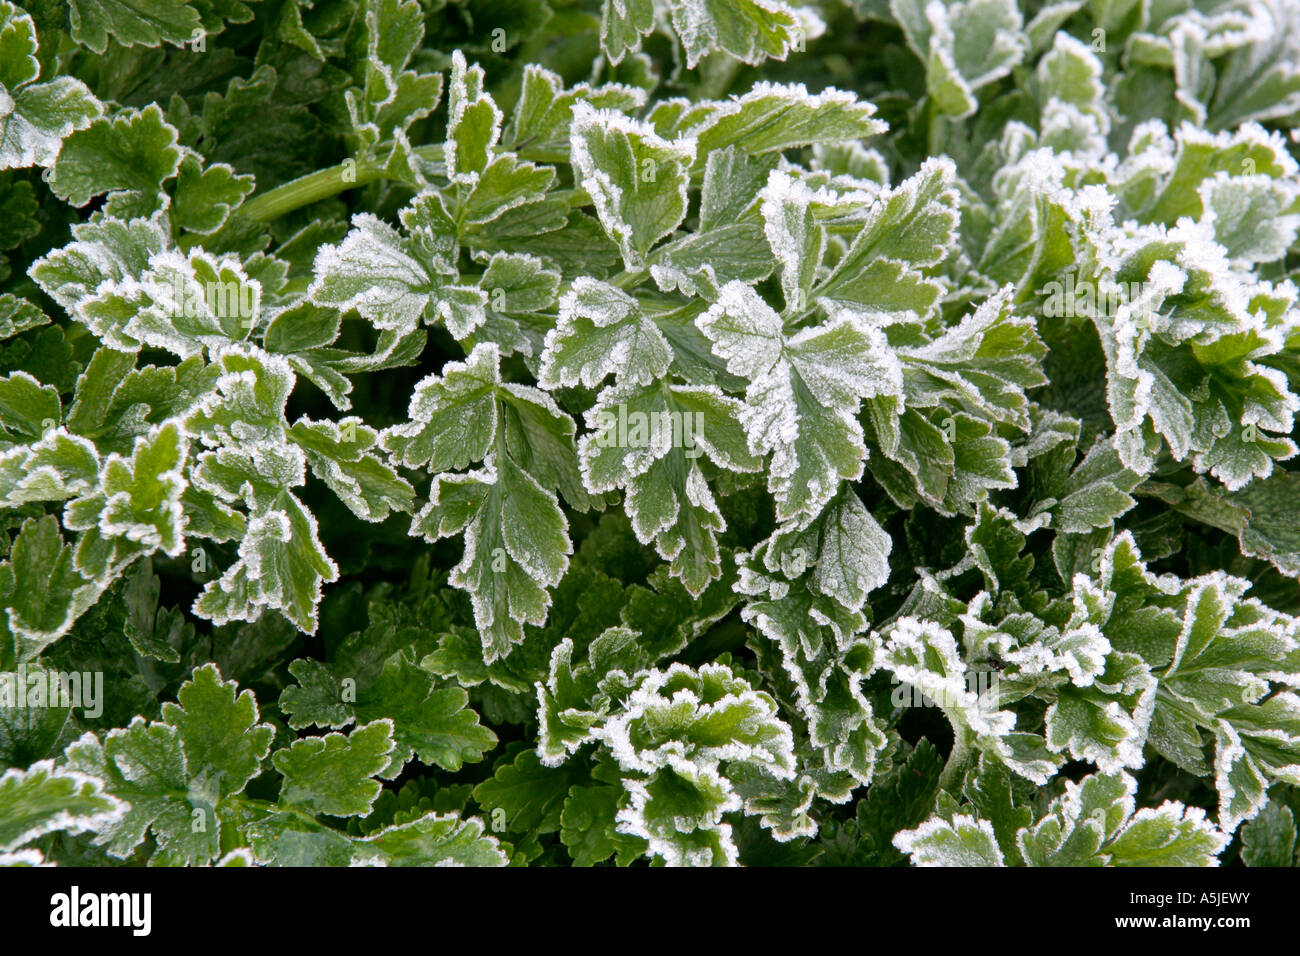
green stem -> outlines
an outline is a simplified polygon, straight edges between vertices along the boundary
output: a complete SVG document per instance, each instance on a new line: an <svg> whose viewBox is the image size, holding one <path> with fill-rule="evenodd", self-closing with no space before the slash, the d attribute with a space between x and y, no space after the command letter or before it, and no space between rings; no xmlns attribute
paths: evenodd
<svg viewBox="0 0 1300 956"><path fill-rule="evenodd" d="M649 275L648 270L642 269L622 273L612 280L612 284L618 288L625 290L633 288L645 280Z"/></svg>
<svg viewBox="0 0 1300 956"><path fill-rule="evenodd" d="M374 166L354 166L349 170L340 165L311 173L253 197L241 207L240 213L243 217L260 222L268 222L299 208L330 197L347 190L365 185L381 177L383 172Z"/></svg>
<svg viewBox="0 0 1300 956"><path fill-rule="evenodd" d="M260 222L268 222L295 210L351 189L357 188L387 177L387 173L382 167L350 160L337 165L311 173L253 197L241 207L240 212L245 218ZM436 144L416 148L413 152L421 159L430 162L436 162L442 157L443 145Z"/></svg>
<svg viewBox="0 0 1300 956"><path fill-rule="evenodd" d="M259 222L268 222L301 208L351 189L355 189L388 177L387 170L373 164L350 161L308 174L253 197L240 208L240 214L247 219ZM592 201L585 191L578 187L550 192L546 198L562 200L572 208L588 205ZM427 163L439 168L444 148L442 144L433 144L414 148L414 154Z"/></svg>
<svg viewBox="0 0 1300 956"><path fill-rule="evenodd" d="M939 788L951 793L961 785L966 770L975 754L971 746L971 732L950 715L949 718L954 730L954 740L953 747L938 780Z"/></svg>
<svg viewBox="0 0 1300 956"><path fill-rule="evenodd" d="M742 66L741 62L730 57L720 56L709 60L701 71L703 78L699 85L701 100L714 100L722 98L731 87Z"/></svg>

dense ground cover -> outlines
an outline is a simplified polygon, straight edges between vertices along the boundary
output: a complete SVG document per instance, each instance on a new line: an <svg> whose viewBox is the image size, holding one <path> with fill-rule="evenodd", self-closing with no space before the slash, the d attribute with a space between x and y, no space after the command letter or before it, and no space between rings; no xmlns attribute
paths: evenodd
<svg viewBox="0 0 1300 956"><path fill-rule="evenodd" d="M1300 391L1300 314L1295 283L1300 184L1292 126L1300 110L1300 5L1291 0L1137 2L594 0L0 0L0 765L0 860L14 864L205 864L1294 865L1300 798L1300 490L1294 435Z"/></svg>

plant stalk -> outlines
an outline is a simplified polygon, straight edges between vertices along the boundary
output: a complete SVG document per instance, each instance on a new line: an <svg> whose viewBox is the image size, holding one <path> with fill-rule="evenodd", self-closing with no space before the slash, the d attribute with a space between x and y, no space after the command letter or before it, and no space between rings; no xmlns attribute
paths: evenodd
<svg viewBox="0 0 1300 956"><path fill-rule="evenodd" d="M246 218L259 222L268 222L295 210L346 191L360 187L387 177L386 171L377 165L349 160L343 163L308 174L253 197L240 208L239 213ZM440 143L416 148L412 151L423 160L436 163L441 158L443 147Z"/></svg>
<svg viewBox="0 0 1300 956"><path fill-rule="evenodd" d="M954 740L953 747L938 780L938 787L951 793L960 786L966 770L975 755L971 745L971 732L950 715L949 719L954 729Z"/></svg>

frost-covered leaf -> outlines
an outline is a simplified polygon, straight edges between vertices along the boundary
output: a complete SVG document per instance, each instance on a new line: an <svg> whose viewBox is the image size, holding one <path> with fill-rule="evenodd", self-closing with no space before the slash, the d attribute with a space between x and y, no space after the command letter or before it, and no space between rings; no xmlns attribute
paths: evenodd
<svg viewBox="0 0 1300 956"><path fill-rule="evenodd" d="M649 126L610 110L596 110L581 102L574 105L571 131L572 163L581 186L591 195L604 230L618 246L628 269L641 268L652 245L675 229L686 216L690 168L696 156L695 140L681 139L670 141L660 136Z"/></svg>
<svg viewBox="0 0 1300 956"><path fill-rule="evenodd" d="M192 477L197 490L212 497L219 506L247 508L248 518L238 549L238 560L205 587L194 604L195 612L220 623L232 620L257 620L266 608L279 610L303 631L315 631L322 584L337 579L338 569L319 541L317 520L291 490L306 481L306 454L288 439L284 408L294 384L294 373L283 359L247 346L221 350L216 361L222 371L213 391L191 409L185 424L208 450L200 452Z"/></svg>
<svg viewBox="0 0 1300 956"><path fill-rule="evenodd" d="M802 146L854 141L883 133L887 125L874 118L875 105L858 99L853 93L830 88L811 95L802 84L757 83L751 90L716 107L691 132L698 140L696 152L697 162L704 162L715 152L734 144L753 156Z"/></svg>
<svg viewBox="0 0 1300 956"><path fill-rule="evenodd" d="M458 50L453 54L449 92L447 136L444 151L446 166L453 181L470 184L476 183L488 164L500 137L503 115L491 95L485 91L485 73L478 64L468 65L462 53Z"/></svg>
<svg viewBox="0 0 1300 956"><path fill-rule="evenodd" d="M18 641L17 651L20 661L36 656L46 646L64 635L78 618L99 596L100 588L77 571L73 556L73 546L64 542L56 516L47 515L42 518L29 518L22 523L10 546L7 560L0 564L0 600L5 608L7 628Z"/></svg>
<svg viewBox="0 0 1300 956"><path fill-rule="evenodd" d="M217 855L220 821L213 811L218 797L215 784L191 778L178 730L165 722L148 724L139 716L126 728L110 731L103 739L89 732L69 746L65 755L71 769L103 778L108 791L131 806L119 821L100 828L93 841L119 860L127 858L151 832L157 844L155 859L182 864L199 865L208 863Z"/></svg>
<svg viewBox="0 0 1300 956"><path fill-rule="evenodd" d="M506 866L508 858L494 837L486 833L483 823L476 818L462 819L453 814L430 813L413 821L388 827L360 840L356 853L362 861L392 866Z"/></svg>
<svg viewBox="0 0 1300 956"><path fill-rule="evenodd" d="M394 746L391 722L376 721L359 727L346 735L335 733L298 740L289 747L272 753L272 763L284 778L280 794L280 802L307 807L316 812L339 816L354 816L368 813L381 790L381 784L372 778L388 766Z"/></svg>
<svg viewBox="0 0 1300 956"><path fill-rule="evenodd" d="M435 473L464 468L486 457L495 437L498 421L496 390L500 381L496 347L477 347L464 363L448 362L440 376L430 376L417 385L408 411L409 423L387 429L380 438L381 447L407 468L426 467Z"/></svg>
<svg viewBox="0 0 1300 956"><path fill-rule="evenodd" d="M0 509L0 771L0 830L10 784L38 781L0 845L0 865L891 865L1213 865L1231 838L1247 865L1295 864L1294 788L1300 785L1300 541L1294 425L1300 406L1300 189L1296 17L1291 0L1189 3L869 0L797 6L788 0L474 0L104 0L0 5ZM264 717L248 687L279 697Z"/></svg>
<svg viewBox="0 0 1300 956"><path fill-rule="evenodd" d="M185 755L186 772L193 777L201 776L212 784L221 795L237 793L258 773L270 748L273 732L272 725L259 723L258 707L251 691L237 692L236 681L223 681L216 666L210 664L195 670L191 678L177 692L177 703L164 704L161 715L167 725L176 729Z"/></svg>
<svg viewBox="0 0 1300 956"><path fill-rule="evenodd" d="M1214 97L1209 106L1209 120L1216 129L1230 129L1249 121L1260 122L1293 115L1300 110L1300 71L1296 67L1296 31L1297 13L1292 5L1274 0L1262 0L1250 6L1250 12L1259 22L1257 27L1249 31L1249 42L1228 53L1216 70Z"/></svg>
<svg viewBox="0 0 1300 956"><path fill-rule="evenodd" d="M769 57L783 61L792 50L802 49L805 34L812 23L819 30L825 27L819 19L803 19L781 0L672 0L666 7L666 17L670 20L685 53L687 67L692 69L708 54L721 50L744 63L757 64ZM656 4L649 0L603 0L600 33L602 48L611 63L619 63L629 54L641 50L642 37L652 32L656 24Z"/></svg>
<svg viewBox="0 0 1300 956"><path fill-rule="evenodd" d="M881 666L891 671L899 682L907 685L940 708L967 744L997 760L1016 773L1040 785L1050 778L1063 761L1055 752L1058 748L1034 734L1016 730L1017 718L1014 712L1003 709L998 680L981 680L977 673L970 672L951 633L935 624L911 618L900 618L889 631L880 661Z"/></svg>
<svg viewBox="0 0 1300 956"><path fill-rule="evenodd" d="M715 535L726 527L699 461L705 456L718 467L741 472L757 470L757 461L744 439L742 405L714 388L661 384L637 385L632 383L607 387L585 417L591 431L580 439L578 451L584 485L595 494L622 488L626 494L624 505L639 540L651 542L692 594L697 594L720 573L720 554Z"/></svg>
<svg viewBox="0 0 1300 956"><path fill-rule="evenodd" d="M805 772L822 796L841 803L854 786L871 783L887 739L879 716L862 685L878 667L876 644L861 634L866 620L857 611L846 611L829 598L817 593L804 566L812 558L803 536L787 532L773 537L743 563L739 587L754 597L741 614L766 640L751 639L750 644L759 655L761 669L792 685L787 693L807 727L808 743L817 750ZM782 578L804 575L804 580L791 584Z"/></svg>
<svg viewBox="0 0 1300 956"><path fill-rule="evenodd" d="M1053 801L1046 815L1031 827L1021 830L1017 839L1026 864L1033 866L1213 866L1229 839L1205 819L1203 810L1168 801L1157 808L1135 809L1136 782L1124 773L1113 775L1092 775L1077 783L1067 781L1065 794Z"/></svg>
<svg viewBox="0 0 1300 956"><path fill-rule="evenodd" d="M110 38L123 45L157 46L165 42L176 46L201 38L204 32L200 15L189 0L70 0L69 16L70 34L74 40L101 54L106 50Z"/></svg>
<svg viewBox="0 0 1300 956"><path fill-rule="evenodd" d="M303 449L309 466L314 474L326 483L357 516L369 521L382 521L395 511L409 513L413 506L414 488L373 452L379 434L358 418L348 418L335 422L316 422L304 417L289 428L288 437Z"/></svg>
<svg viewBox="0 0 1300 956"><path fill-rule="evenodd" d="M11 851L47 833L58 831L73 833L93 832L120 819L127 806L104 791L101 780L74 770L56 767L52 761L39 761L26 770L12 768L0 776L0 850Z"/></svg>
<svg viewBox="0 0 1300 956"><path fill-rule="evenodd" d="M367 3L363 16L366 59L359 84L345 91L344 96L353 130L362 147L360 159L369 159L395 177L415 184L422 181L422 175L414 164L407 134L411 125L433 111L438 104L442 90L442 76L407 68L424 37L424 24L420 7L410 0ZM320 47L313 39L308 51L321 58Z"/></svg>
<svg viewBox="0 0 1300 956"><path fill-rule="evenodd" d="M552 750L546 743L538 750L543 764L558 765L585 740L598 740L618 764L627 795L616 815L616 832L645 840L648 853L669 865L735 865L737 858L730 825L722 820L723 814L745 805L728 777L729 768L749 767L781 780L792 777L794 762L790 729L777 716L775 702L720 665L707 665L697 670L676 663L665 671L643 670L633 674L635 632L618 627L606 631L592 646L593 656L610 654L600 681L592 674L573 683L570 640L563 641L552 658L552 675L538 693L540 716L555 729L557 718L566 721L568 739ZM621 699L615 707L609 695L617 688Z"/></svg>
<svg viewBox="0 0 1300 956"><path fill-rule="evenodd" d="M83 129L103 113L103 105L80 80L67 76L54 77L45 82L36 82L41 71L37 55L37 35L32 17L21 8L6 0L0 7L0 46L4 51L4 62L0 67L0 170L33 166L49 167L54 163L63 142L74 131Z"/></svg>
<svg viewBox="0 0 1300 956"><path fill-rule="evenodd" d="M1265 805L1269 779L1292 780L1300 771L1300 700L1292 692L1277 693L1265 700L1271 681L1294 687L1300 660L1297 621L1252 600L1240 598L1246 582L1221 575L1188 583L1181 628L1168 670L1164 674L1153 720L1181 731L1181 737L1199 745L1201 730L1212 733L1216 742L1215 777L1220 796L1219 819L1225 832L1231 833L1241 821L1253 818ZM1187 766L1178 735L1168 741L1157 737L1151 743L1164 755ZM1199 752L1191 766L1201 770Z"/></svg>
<svg viewBox="0 0 1300 956"><path fill-rule="evenodd" d="M382 330L410 331L421 323L441 283L438 277L451 271L450 265L437 254L427 265L410 253L407 241L394 229L368 213L353 218L353 228L340 246L324 246L318 253L314 268L315 278L309 293L313 303L342 310L355 309ZM427 202L441 206L436 196Z"/></svg>
<svg viewBox="0 0 1300 956"><path fill-rule="evenodd" d="M954 169L946 160L930 160L912 177L873 200L860 216L863 225L842 257L808 295L812 301L824 301L828 308L845 308L873 315L923 318L935 302L940 290L935 283L923 279L916 269L934 265L943 259L952 247L957 220Z"/></svg>
<svg viewBox="0 0 1300 956"><path fill-rule="evenodd" d="M273 734L272 725L259 723L257 705L249 691L237 692L235 681L224 681L214 664L199 667L178 692L179 703L165 703L161 721L148 723L138 717L128 726L100 737L89 732L66 749L69 773L93 774L104 781L104 789L120 802L119 811L98 825L94 842L113 856L127 859L149 834L152 838L150 865L206 865L217 857L221 838L249 841L255 861L292 865L309 861L347 863L355 856L372 861L380 841L358 840L315 821L314 814L361 815L369 812L381 789L374 777L389 766L394 748L392 721L376 720L351 732L299 740L275 752L271 760L283 778L277 803L243 794L245 784L262 772ZM428 821L413 820L407 835L419 837ZM393 848L394 856L419 851Z"/></svg>
<svg viewBox="0 0 1300 956"><path fill-rule="evenodd" d="M988 822L965 815L958 815L952 820L933 819L912 830L901 831L894 838L895 847L910 857L915 866L1004 866L1004 859L992 827Z"/></svg>
<svg viewBox="0 0 1300 956"><path fill-rule="evenodd" d="M806 26L790 7L778 0L675 0L670 6L672 23L685 51L688 68L692 68L706 55L716 50L724 51L744 63L756 64L768 57L783 59L803 43Z"/></svg>
<svg viewBox="0 0 1300 956"><path fill-rule="evenodd" d="M752 455L770 455L768 487L776 499L779 519L815 515L834 493L841 480L855 481L861 476L866 449L856 415L861 399L900 394L902 385L900 364L879 333L845 317L786 336L780 316L748 286L732 282L722 289L718 302L696 321L732 374L749 378L741 419Z"/></svg>
<svg viewBox="0 0 1300 956"><path fill-rule="evenodd" d="M86 129L73 133L63 142L49 185L59 197L77 206L83 206L96 196L109 192L118 193L117 198L110 198L108 207L119 213L130 213L126 218L150 214L160 206L159 193L162 183L176 175L180 168L182 153L177 144L177 131L167 123L157 106L94 120Z"/></svg>
<svg viewBox="0 0 1300 956"><path fill-rule="evenodd" d="M549 389L580 384L593 388L611 373L616 383L648 385L667 371L672 358L669 344L654 323L643 315L634 299L615 287L587 278L579 278L561 300L559 321L547 335L538 375L539 384Z"/></svg>
<svg viewBox="0 0 1300 956"><path fill-rule="evenodd" d="M975 94L980 88L1004 76L1019 64L1027 51L1028 41L1022 32L1023 22L1019 6L1009 0L970 0L966 2L924 2L920 0L891 0L890 10L903 28L909 44L926 66L927 90L941 111L960 118L974 112L977 105Z"/></svg>
<svg viewBox="0 0 1300 956"><path fill-rule="evenodd" d="M442 375L430 375L417 387L410 409L411 422L388 429L381 439L385 449L411 467L427 464L435 473L428 502L414 517L411 531L430 540L464 532L466 544L464 556L452 575L451 583L470 592L489 661L505 654L522 639L523 623L543 624L550 599L548 592L564 574L571 551L567 522L553 488L577 507L589 507L590 500L578 477L573 423L543 391L501 382L498 349L493 343L477 345L464 363L448 363ZM483 468L466 474L447 471L482 461Z"/></svg>
<svg viewBox="0 0 1300 956"><path fill-rule="evenodd" d="M0 294L0 340L4 340L49 323L51 319L34 304L27 300L8 293Z"/></svg>
<svg viewBox="0 0 1300 956"><path fill-rule="evenodd" d="M466 540L465 555L452 573L451 583L469 591L488 661L506 655L523 638L523 624L544 624L550 601L548 589L558 583L568 565L571 548L567 522L555 497L507 456L486 458L484 469L464 474L445 474L435 476L428 503L414 518L413 529L430 540L463 532Z"/></svg>
<svg viewBox="0 0 1300 956"><path fill-rule="evenodd" d="M187 520L181 499L186 487L184 469L188 459L189 441L176 421L169 421L148 435L137 439L130 460L113 453L105 460L94 492L68 503L63 522L68 529L82 531L77 550L77 569L103 584L112 579L123 566L139 556L157 551L175 557L184 551Z"/></svg>
<svg viewBox="0 0 1300 956"><path fill-rule="evenodd" d="M1297 835L1294 817L1290 808L1276 801L1270 801L1260 814L1242 828L1241 833L1243 862L1252 867L1288 867L1296 865L1296 851Z"/></svg>

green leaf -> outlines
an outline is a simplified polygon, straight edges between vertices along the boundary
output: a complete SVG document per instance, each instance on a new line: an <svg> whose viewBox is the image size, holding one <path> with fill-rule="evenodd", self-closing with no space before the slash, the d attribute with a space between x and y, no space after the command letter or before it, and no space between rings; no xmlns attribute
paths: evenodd
<svg viewBox="0 0 1300 956"><path fill-rule="evenodd" d="M584 276L576 280L561 300L559 319L554 329L547 333L537 380L543 388L551 389L582 384L590 389L612 374L616 383L629 382L646 386L665 374L672 360L670 346L655 324L642 314L635 300L615 287Z"/></svg>
<svg viewBox="0 0 1300 956"><path fill-rule="evenodd" d="M902 763L883 774L876 776L866 794L857 804L855 816L852 821L824 838L825 849L819 861L828 865L900 865L905 859L892 844L892 837L901 829L917 826L926 819L933 807L942 761L934 747L923 738Z"/></svg>
<svg viewBox="0 0 1300 956"><path fill-rule="evenodd" d="M567 810L570 790L576 783L588 780L579 767L571 765L555 768L544 766L533 749L519 749L513 760L503 757L497 766L493 777L477 785L474 790L474 799L492 815L499 811L504 814L505 827L512 833L527 834L551 833L560 829L562 812Z"/></svg>
<svg viewBox="0 0 1300 956"><path fill-rule="evenodd" d="M1072 470L1070 466L1075 455L1073 440L1057 447L1051 455L1035 460L1034 469L1039 477L1036 490L1042 509L1050 508L1052 525L1061 533L1070 534L1084 533L1094 528L1106 528L1136 504L1130 493L1140 482L1140 476L1124 467L1110 440L1099 438Z"/></svg>
<svg viewBox="0 0 1300 956"><path fill-rule="evenodd" d="M536 63L524 65L519 102L514 111L508 141L521 150L526 147L529 155L546 155L560 161L568 157L569 149L569 127L573 117L573 107L580 100L595 107L630 112L645 105L646 95L643 90L615 82L594 87L587 83L580 83L566 90L562 77ZM611 62L618 62L618 58L611 53ZM632 11L633 6L623 8Z"/></svg>
<svg viewBox="0 0 1300 956"><path fill-rule="evenodd" d="M990 822L997 837L999 847L1006 858L1017 864L1021 862L1021 854L1016 842L1018 830L1033 824L1034 814L1031 808L1025 805L1029 794L1022 781L1018 781L1007 768L981 754L975 773L967 775L964 791L966 796L982 818Z"/></svg>
<svg viewBox="0 0 1300 956"><path fill-rule="evenodd" d="M1240 524L1233 518L1231 525L1223 529L1237 534L1243 553L1267 559L1282 573L1292 576L1300 575L1300 537L1296 534L1300 524L1291 518L1300 488L1300 477L1293 472L1276 471L1267 478L1253 482L1227 497L1230 503L1248 510ZM1207 522L1223 527L1220 522Z"/></svg>
<svg viewBox="0 0 1300 956"><path fill-rule="evenodd" d="M1290 867L1296 865L1296 851L1297 835L1295 822L1291 809L1278 801L1270 800L1261 813L1243 827L1241 831L1241 856L1246 865L1253 867Z"/></svg>
<svg viewBox="0 0 1300 956"><path fill-rule="evenodd" d="M186 772L192 777L202 777L213 781L221 796L238 793L260 771L262 762L269 751L274 730L270 724L258 724L258 709L251 691L236 692L237 682L222 680L216 665L210 664L194 670L191 680L182 685L177 693L178 703L165 703L162 708L163 721L177 730L184 751Z"/></svg>
<svg viewBox="0 0 1300 956"><path fill-rule="evenodd" d="M70 0L69 16L70 34L74 40L101 54L105 52L110 38L125 46L158 46L164 42L177 45L203 37L202 20L188 0Z"/></svg>
<svg viewBox="0 0 1300 956"><path fill-rule="evenodd" d="M481 822L476 818L462 819L453 814L430 813L411 822L391 826L358 841L358 856L363 860L372 860L391 866L506 866L508 858L494 837L487 835Z"/></svg>
<svg viewBox="0 0 1300 956"><path fill-rule="evenodd" d="M56 768L52 761L38 761L26 770L12 768L0 776L0 851L12 851L47 833L61 831L73 834L95 831L120 819L126 810L126 804L106 793L101 780L68 768Z"/></svg>
<svg viewBox="0 0 1300 956"><path fill-rule="evenodd" d="M38 46L35 25L31 16L21 8L5 0L0 6L0 46L4 62L0 67L0 170L33 166L49 167L53 164L63 142L74 131L83 129L103 112L103 105L81 81L68 76L53 77L49 82L35 83L42 69L36 55Z"/></svg>
<svg viewBox="0 0 1300 956"><path fill-rule="evenodd" d="M779 315L746 285L732 282L722 289L718 302L696 321L732 374L750 379L741 416L752 455L772 455L767 486L777 501L777 518L814 517L837 490L841 480L855 481L861 476L867 451L856 415L861 399L896 394L902 389L899 362L879 333L846 316L819 326L807 328L787 338Z"/></svg>
<svg viewBox="0 0 1300 956"><path fill-rule="evenodd" d="M336 733L295 741L290 747L275 751L271 761L284 778L280 796L280 802L307 807L315 812L338 816L358 816L369 812L381 790L381 784L372 778L388 766L394 746L392 722L380 720L360 726L346 736Z"/></svg>
<svg viewBox="0 0 1300 956"><path fill-rule="evenodd" d="M183 153L177 144L177 131L164 120L162 111L154 104L144 109L96 119L86 129L73 133L63 143L50 182L51 189L62 199L76 206L85 206L93 197L109 192L124 191L130 195L108 204L120 212L130 211L135 215L147 215L159 207L158 197L163 182L178 174Z"/></svg>
<svg viewBox="0 0 1300 956"><path fill-rule="evenodd" d="M10 442L30 442L43 436L51 429L57 426L62 419L61 406L58 390L51 386L43 384L28 373L19 371L0 379L0 438Z"/></svg>
<svg viewBox="0 0 1300 956"><path fill-rule="evenodd" d="M689 170L695 158L695 144L689 140L665 140L649 126L609 110L596 110L581 102L575 104L571 137L573 166L583 188L591 195L601 223L609 237L618 245L628 270L642 268L648 252L657 241L672 232L685 218L688 202Z"/></svg>
<svg viewBox="0 0 1300 956"><path fill-rule="evenodd" d="M1229 839L1205 820L1203 810L1168 801L1157 808L1134 809L1135 782L1126 774L1108 776L1097 774L1077 783L1067 782L1065 794L1053 801L1046 815L1032 827L1020 830L1019 845L1027 863L1032 866L1213 866Z"/></svg>
<svg viewBox="0 0 1300 956"><path fill-rule="evenodd" d="M967 815L957 815L950 821L934 818L914 829L901 831L894 838L894 845L917 866L984 866L997 867L1006 865L992 827L986 820L979 820Z"/></svg>
<svg viewBox="0 0 1300 956"><path fill-rule="evenodd" d="M230 165L221 163L204 166L193 154L186 154L179 168L172 208L173 221L179 228L206 235L217 232L227 221L232 213L254 189L254 176L237 173Z"/></svg>
<svg viewBox="0 0 1300 956"><path fill-rule="evenodd" d="M63 542L56 516L47 515L40 519L30 518L23 522L10 547L8 560L0 564L0 595L7 610L8 629L18 639L19 659L33 657L68 631L76 620L99 596L100 588L80 575L74 566L72 546Z"/></svg>
<svg viewBox="0 0 1300 956"><path fill-rule="evenodd" d="M616 819L623 793L622 789L616 786L599 785L591 787L575 786L570 789L561 814L561 838L576 866L585 867L601 863L616 855L619 863L623 864L645 852L645 842L637 837L619 832L616 828Z"/></svg>
<svg viewBox="0 0 1300 956"><path fill-rule="evenodd" d="M315 422L308 418L301 419L290 428L287 436L304 450L307 462L313 473L328 485L358 517L371 522L383 521L394 511L408 513L413 509L414 488L371 450L377 446L378 433L356 417L333 422Z"/></svg>
<svg viewBox="0 0 1300 956"><path fill-rule="evenodd" d="M404 627L397 622L373 616L369 629L349 635L329 664L303 658L288 665L298 684L285 689L279 705L293 728L311 725L333 728L381 720L390 721L396 745L384 777L394 777L414 754L424 763L458 771L465 762L476 762L498 742L495 733L480 724L477 713L468 706L468 693L456 686L440 686L430 673L412 660L426 633Z"/></svg>
<svg viewBox="0 0 1300 956"><path fill-rule="evenodd" d="M542 201L557 177L553 169L520 160L512 154L498 155L484 168L463 206L463 221L468 224L479 225L493 221L509 210L528 204Z"/></svg>
<svg viewBox="0 0 1300 956"><path fill-rule="evenodd" d="M358 707L358 714L365 715L379 713L391 714L396 728L395 737L400 745L413 751L422 763L456 771L466 762L477 762L497 743L496 734L480 724L477 713L468 707L468 694L458 687L447 687L430 690L428 677L418 681L408 668L396 668L390 663L373 689L376 702Z"/></svg>

